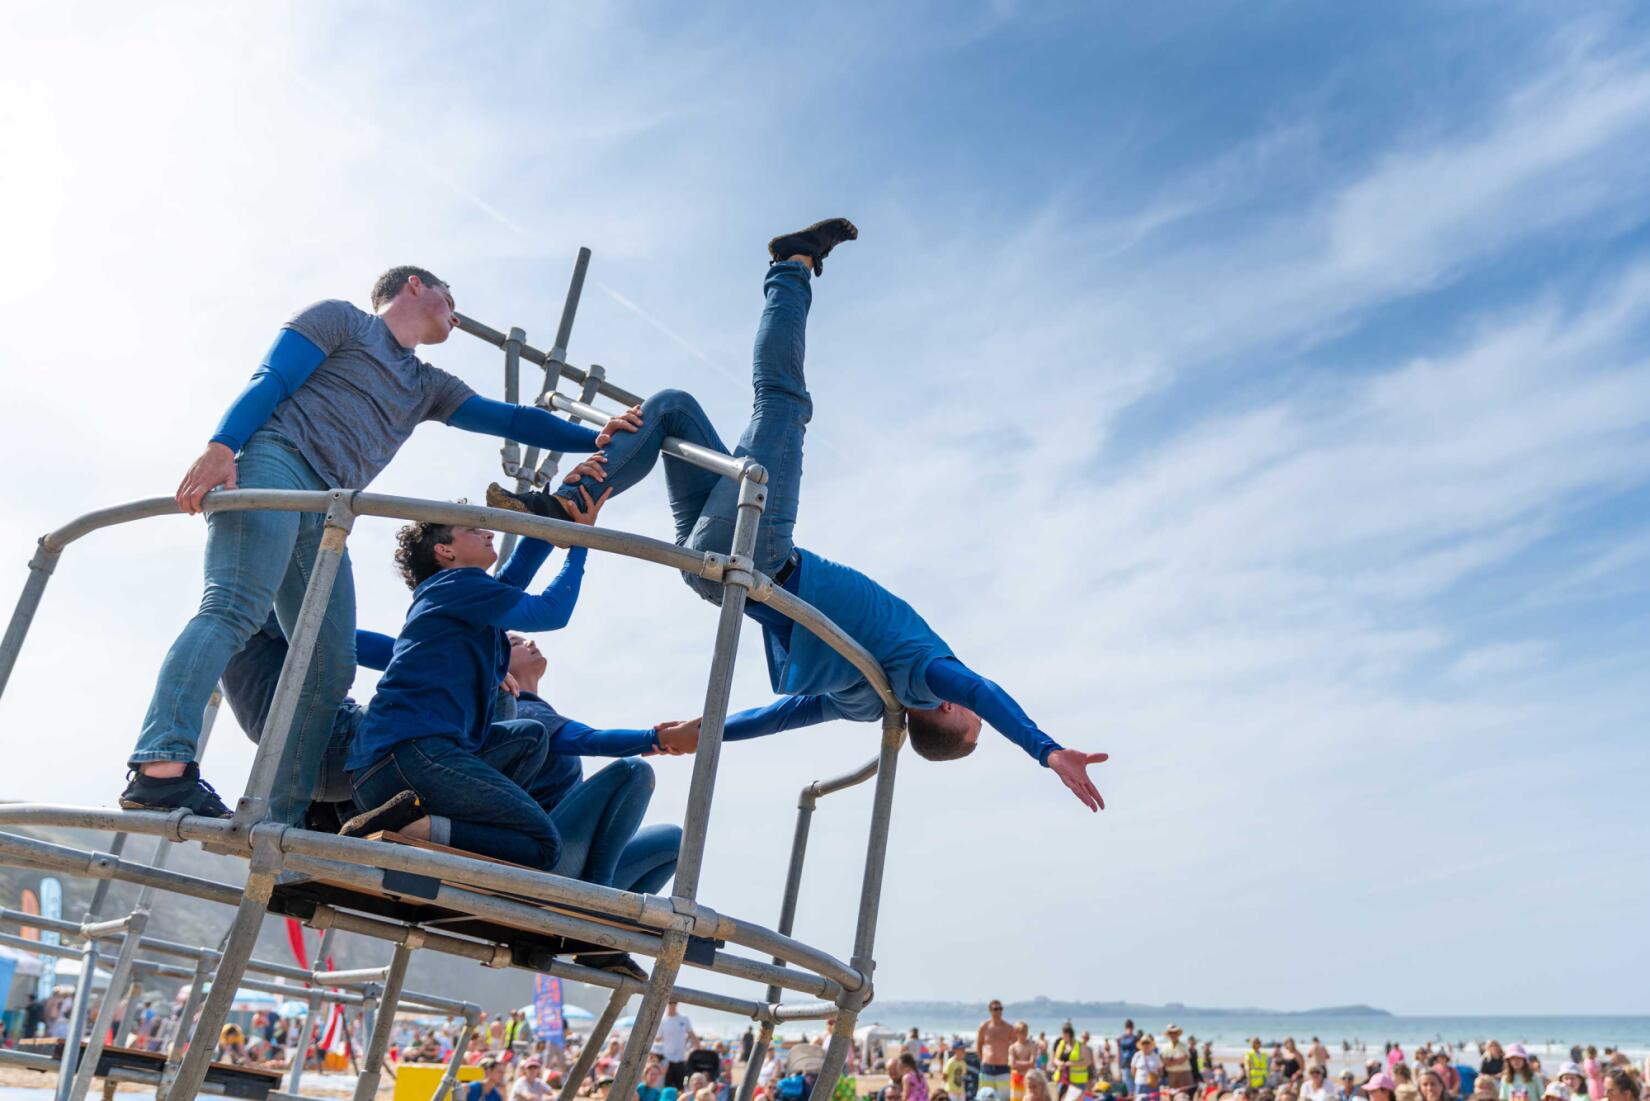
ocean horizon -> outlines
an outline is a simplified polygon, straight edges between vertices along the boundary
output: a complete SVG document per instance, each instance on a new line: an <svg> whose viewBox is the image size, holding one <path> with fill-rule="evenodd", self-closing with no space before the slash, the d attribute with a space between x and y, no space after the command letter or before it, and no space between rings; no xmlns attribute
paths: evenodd
<svg viewBox="0 0 1650 1101"><path fill-rule="evenodd" d="M1173 1022L1200 1043L1212 1041L1217 1051L1240 1051L1254 1035L1269 1044L1292 1036L1303 1049L1315 1036L1324 1041L1336 1062L1361 1061L1368 1050L1382 1051L1386 1042L1397 1042L1407 1051L1419 1042L1446 1043L1458 1052L1464 1043L1469 1061L1476 1066L1478 1042L1494 1039L1504 1044L1522 1043L1546 1065L1567 1059L1570 1045L1620 1049L1640 1061L1650 1052L1650 1015L1446 1015L1269 1013L1237 1014L1222 1011L1215 1016L1190 1012L1129 1013L1139 1031L1159 1034ZM897 1004L884 1011L873 1003L860 1018L860 1027L874 1023L901 1033L915 1027L923 1037L972 1037L987 1015L982 1005L976 1013L899 1011ZM732 1016L686 1007L692 1019L722 1039L737 1037L750 1022ZM1070 1018L1075 1027L1096 1037L1114 1037L1121 1032L1125 1015L1109 1013ZM1057 1034L1067 1018L1063 1016L1017 1016L1010 1011L1008 1020L1026 1020L1033 1033ZM824 1030L816 1021L783 1026L778 1033L785 1038L814 1037Z"/></svg>

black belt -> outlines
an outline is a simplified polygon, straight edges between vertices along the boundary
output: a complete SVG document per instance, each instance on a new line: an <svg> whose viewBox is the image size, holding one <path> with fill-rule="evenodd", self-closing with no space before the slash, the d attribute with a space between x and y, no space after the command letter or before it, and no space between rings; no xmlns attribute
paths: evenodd
<svg viewBox="0 0 1650 1101"><path fill-rule="evenodd" d="M793 550L791 554L772 576L773 582L783 588L801 562L799 551Z"/></svg>

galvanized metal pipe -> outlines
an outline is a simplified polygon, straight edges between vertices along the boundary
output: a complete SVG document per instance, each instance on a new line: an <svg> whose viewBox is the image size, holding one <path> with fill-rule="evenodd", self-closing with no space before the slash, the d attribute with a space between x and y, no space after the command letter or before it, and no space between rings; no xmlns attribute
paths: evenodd
<svg viewBox="0 0 1650 1101"><path fill-rule="evenodd" d="M556 1101L575 1101L580 1087L585 1079L591 1072L600 1053L601 1048L630 996L627 990L622 987L613 992L593 1026L589 1037L583 1047L578 1058L570 1069Z"/></svg>
<svg viewBox="0 0 1650 1101"><path fill-rule="evenodd" d="M243 797L237 802L231 822L234 830L244 833L266 818L278 776L289 767L288 756L296 760L297 746L290 755L287 750L301 695L355 517L346 492L334 491L299 613L288 639L289 648L270 705ZM306 794L315 777L286 777L287 782L300 783Z"/></svg>
<svg viewBox="0 0 1650 1101"><path fill-rule="evenodd" d="M560 463L565 454L562 450L549 451L531 474L530 482L535 487L547 487L558 471ZM601 381L605 376L605 369L598 365L593 364L581 391L580 402L587 405L592 402L598 393ZM547 388L543 397L547 398L555 392L553 386ZM605 424L611 417L604 417L601 423ZM569 419L577 420L576 416Z"/></svg>
<svg viewBox="0 0 1650 1101"><path fill-rule="evenodd" d="M564 373L566 351L575 319L591 254L587 248L581 248L577 257L558 326L555 343L549 352L539 361L546 372L540 388L540 395L553 389ZM525 452L522 467L531 482L538 465L539 447L529 446Z"/></svg>
<svg viewBox="0 0 1650 1101"><path fill-rule="evenodd" d="M68 1101L78 1066L82 1039L84 1035L90 999L93 993L98 954L96 942L88 940L81 954L81 971L71 1009L70 1020L59 1065L59 1077L55 1093L55 1101Z"/></svg>
<svg viewBox="0 0 1650 1101"><path fill-rule="evenodd" d="M175 1030L168 1048L167 1060L163 1068L161 1085L157 1093L157 1101L165 1101L177 1074L193 1024L203 998L205 986L211 975L215 961L209 961L204 954L196 963L193 979Z"/></svg>
<svg viewBox="0 0 1650 1101"><path fill-rule="evenodd" d="M384 980L380 1001L368 1046L354 1093L354 1101L370 1101L375 1097L382 1074L384 1058L393 1035L395 1014L399 1001L411 952L419 946L415 938L395 946Z"/></svg>
<svg viewBox="0 0 1650 1101"><path fill-rule="evenodd" d="M60 549L50 549L43 538L28 566L29 573L4 635L0 640L0 697L2 697L47 584L60 556Z"/></svg>
<svg viewBox="0 0 1650 1101"><path fill-rule="evenodd" d="M236 988L244 976L282 861L277 842L282 827L271 824L253 824L250 835L254 850L243 897L226 939L212 985L194 1027L194 1042L188 1046L167 1096L160 1101L192 1101L199 1091L215 1050L215 1040L231 1008Z"/></svg>
<svg viewBox="0 0 1650 1101"><path fill-rule="evenodd" d="M307 1057L311 1032L315 1024L315 1017L320 1011L323 1001L319 988L313 988L308 998L300 1030L298 1048L293 1057L288 1075L287 1091L298 1095ZM314 962L321 963L328 958L335 933L331 928L323 931Z"/></svg>
<svg viewBox="0 0 1650 1101"><path fill-rule="evenodd" d="M78 876L118 879L143 885L151 884L164 889L229 905L237 905L242 894L238 888L171 871L160 871L104 853L89 852L0 832L0 858L18 857L37 867Z"/></svg>
<svg viewBox="0 0 1650 1101"><path fill-rule="evenodd" d="M445 1101L450 1096L458 1081L458 1074L470 1038L476 1028L477 1018L472 1015L467 1018L450 1059L431 1101Z"/></svg>
<svg viewBox="0 0 1650 1101"><path fill-rule="evenodd" d="M129 988L136 951L149 916L147 908L141 905L122 923L127 935L116 958L107 990L101 1002L87 1042L87 1047L68 1094L69 1101L84 1101L105 1046L105 1036L110 1028L117 999L124 996L130 1002ZM89 939L94 935L88 925L86 934Z"/></svg>

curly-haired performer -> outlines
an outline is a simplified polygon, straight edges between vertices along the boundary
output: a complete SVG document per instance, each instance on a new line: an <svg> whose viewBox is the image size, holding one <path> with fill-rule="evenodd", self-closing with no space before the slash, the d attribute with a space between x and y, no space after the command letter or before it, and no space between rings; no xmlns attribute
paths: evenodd
<svg viewBox="0 0 1650 1101"><path fill-rule="evenodd" d="M570 548L562 571L540 595L523 591L552 550L548 542L522 538L497 578L487 572L497 559L490 530L417 522L399 530L396 560L414 600L346 761L358 806L376 809L346 832L397 829L410 836L545 870L555 867L561 843L548 813L529 793L545 764L548 741L545 726L532 719L492 721L498 687L510 669L511 645L507 632L557 630L566 625L578 598L586 555L584 547ZM593 524L607 494L593 501L586 492L571 514L577 523Z"/></svg>
<svg viewBox="0 0 1650 1101"><path fill-rule="evenodd" d="M783 588L814 605L870 652L882 667L896 697L907 710L911 745L930 760L952 760L973 752L983 719L1053 773L1092 811L1104 805L1086 770L1107 755L1063 748L1044 733L1000 686L969 669L914 609L865 574L794 546L792 539L799 503L804 433L813 409L804 374L805 326L812 299L810 275L822 275L823 261L836 245L858 237L854 224L840 217L773 239L753 360L753 414L735 454L751 456L768 470L768 501L758 533L753 564ZM760 602L747 602L746 612L763 626L771 686L786 698L728 719L726 740L756 737L834 719L874 721L884 712L881 700L858 670L814 636ZM571 514L579 498L607 483L611 492L621 492L643 479L657 460L664 437L677 437L724 453L728 451L691 394L662 390L630 413L641 415L639 431L615 439L605 447L605 467L571 473L556 494L511 494L495 485L488 488L488 504L560 517ZM729 552L735 520L737 488L731 481L670 458L665 473L677 542L698 551ZM720 601L722 586L685 573L686 582L708 600ZM669 728L697 736L698 719Z"/></svg>

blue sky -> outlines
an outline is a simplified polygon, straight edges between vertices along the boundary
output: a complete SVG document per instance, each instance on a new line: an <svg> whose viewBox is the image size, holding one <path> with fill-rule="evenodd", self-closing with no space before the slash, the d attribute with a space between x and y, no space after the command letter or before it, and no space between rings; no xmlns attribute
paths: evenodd
<svg viewBox="0 0 1650 1101"><path fill-rule="evenodd" d="M0 554L20 584L33 536L85 507L170 491L283 317L316 297L363 298L379 269L412 260L450 278L463 311L547 343L577 246L596 254L570 353L636 390L690 388L728 432L742 424L763 243L775 231L840 212L862 227L818 285L809 356L816 410L799 538L880 578L918 605L969 662L1005 682L1056 739L1112 752L1096 820L1006 744L956 766L904 763L878 975L885 998L1062 996L1293 1007L1362 1001L1410 1012L1632 1012L1646 1007L1617 977L1642 952L1650 619L1650 230L1650 26L1632 5L836 5L819 11L631 5L445 7L388 4L225 8L23 4L0 17L0 226L7 244L0 451L18 534ZM35 728L62 734L15 763L13 795L108 802L163 648L196 599L199 523L173 519L99 537L70 553L0 712L14 745ZM590 722L633 725L696 711L713 620L675 580L633 563L594 563L578 620L546 646L557 706ZM873 730L837 725L727 754L704 884L711 905L761 920L775 912L796 789L871 754ZM867 801L854 793L824 812L799 930L846 952ZM373 488L438 498L476 496L497 467L486 441L425 427ZM387 565L391 530L371 524L352 543L364 625L391 629L406 607ZM497 357L457 337L429 358L497 394ZM603 514L614 527L666 532L662 493L640 490ZM207 775L235 791L250 755L230 725L207 754ZM662 761L653 818L679 818L688 767ZM740 703L767 698L754 641L738 676ZM107 768L64 770L71 745ZM1441 962L1470 983L1427 983Z"/></svg>

